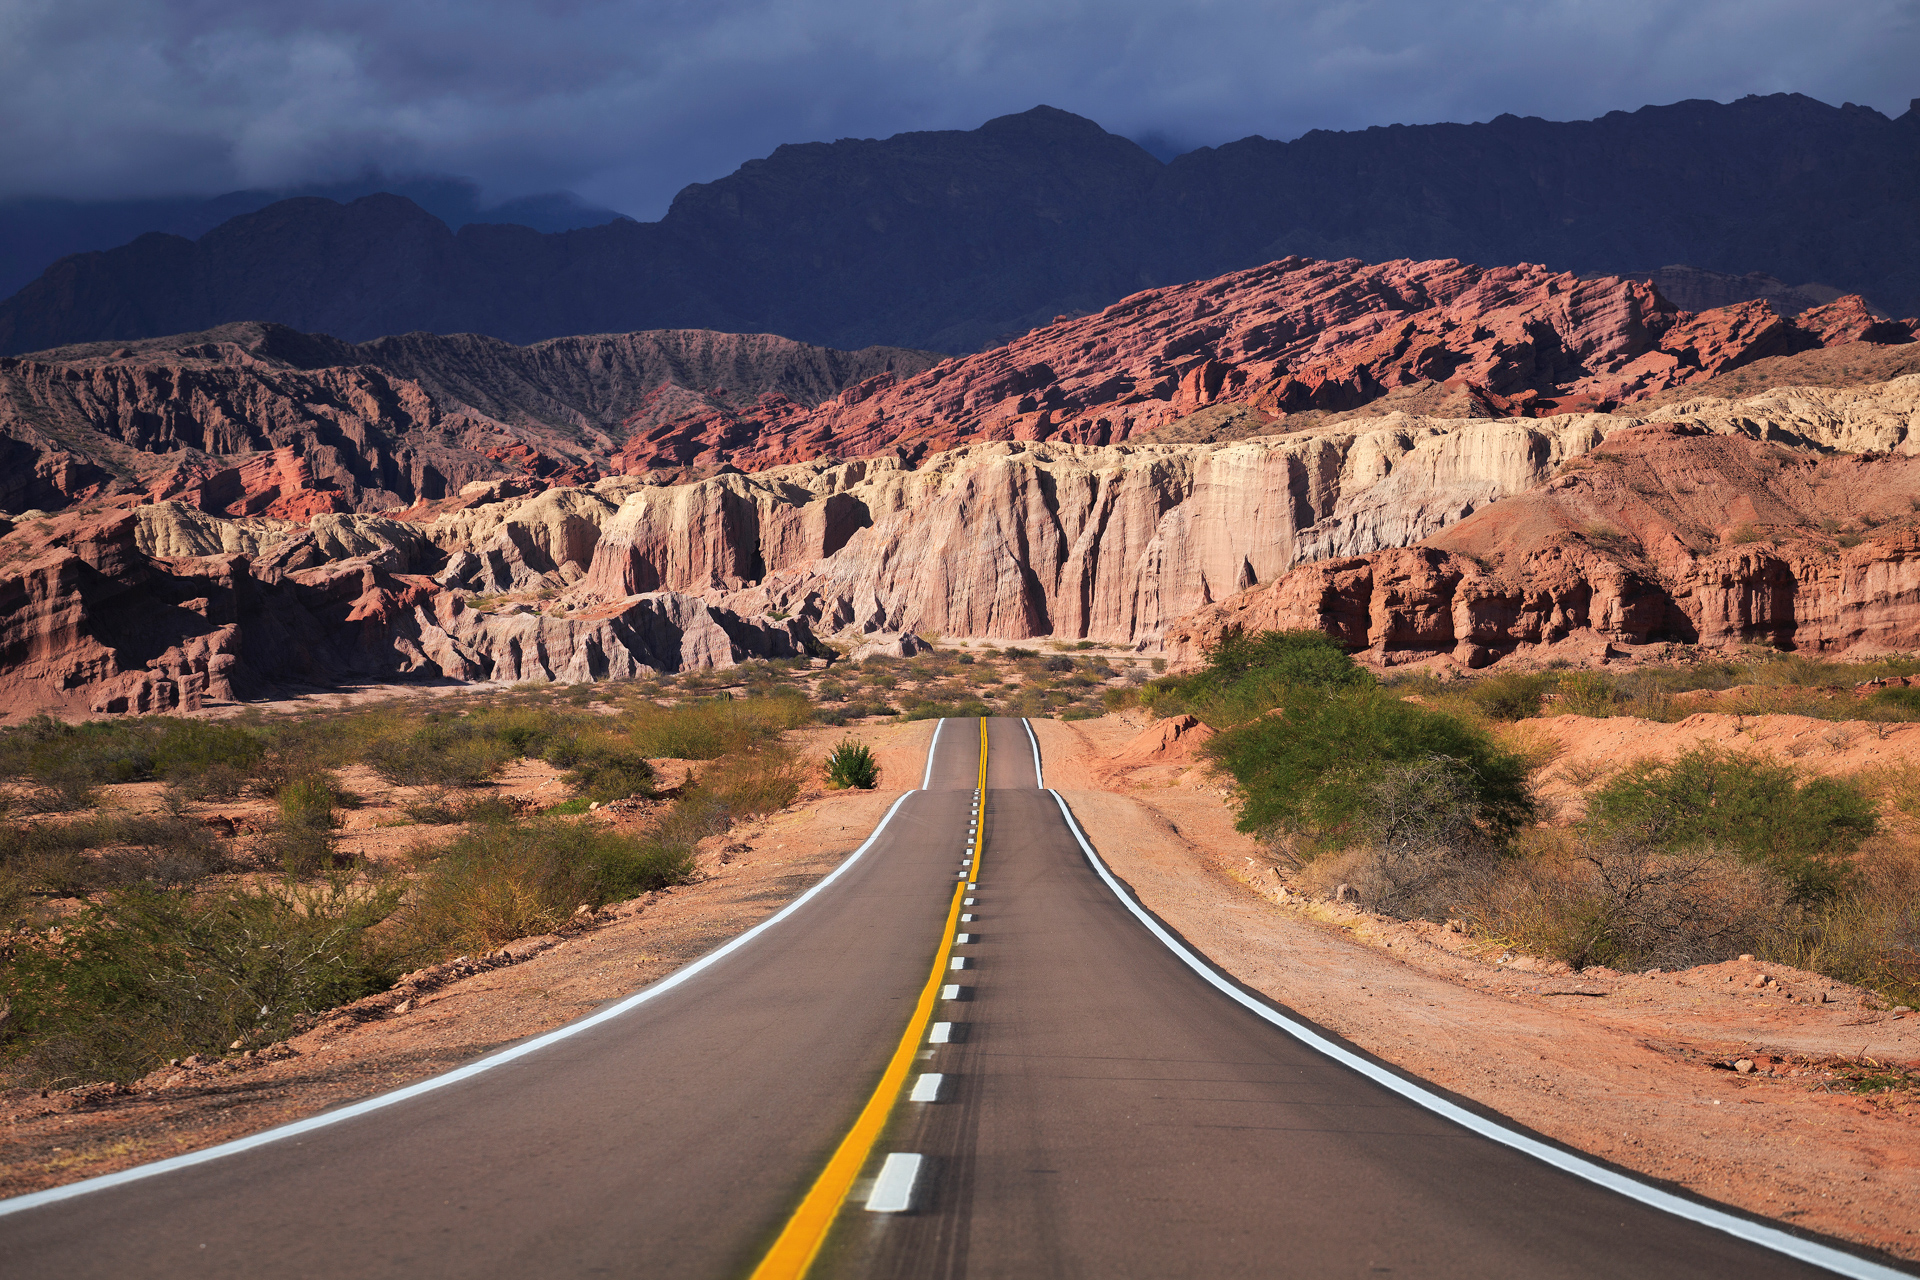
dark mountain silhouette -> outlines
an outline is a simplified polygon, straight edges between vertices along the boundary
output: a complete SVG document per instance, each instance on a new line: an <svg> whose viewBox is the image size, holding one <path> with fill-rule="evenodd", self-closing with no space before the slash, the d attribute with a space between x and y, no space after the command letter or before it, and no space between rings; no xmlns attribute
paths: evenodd
<svg viewBox="0 0 1920 1280"><path fill-rule="evenodd" d="M24 196L0 202L0 294L9 294L27 285L53 262L68 255L118 246L150 231L196 239L229 220L294 196L313 196L344 202L382 191L407 197L454 229L476 222L516 224L551 232L604 224L620 216L613 210L588 205L569 192L556 192L522 197L496 204L486 204L477 185L465 179L432 177L396 179L374 174L355 181L312 185L294 189L247 189L209 197L190 196L88 201Z"/></svg>
<svg viewBox="0 0 1920 1280"><path fill-rule="evenodd" d="M272 321L353 340L413 330L484 333L521 344L557 335L673 328L766 332L845 349L882 343L953 352L982 349L1062 314L1088 313L1140 288L1202 278L1295 254L1327 259L1457 258L1486 264L1532 262L1575 272L1645 273L1668 264L1830 285L1902 315L1920 309L1920 109L1891 120L1871 109L1782 94L1723 104L1697 100L1567 124L1507 115L1479 125L1394 126L1349 133L1316 131L1287 144L1257 137L1160 160L1081 117L1046 107L961 130L782 147L719 181L686 187L663 219L544 234L522 226L448 225L401 196L289 200L228 221L198 239L148 234L120 248L66 258L0 306L0 353L190 331L238 320Z"/></svg>

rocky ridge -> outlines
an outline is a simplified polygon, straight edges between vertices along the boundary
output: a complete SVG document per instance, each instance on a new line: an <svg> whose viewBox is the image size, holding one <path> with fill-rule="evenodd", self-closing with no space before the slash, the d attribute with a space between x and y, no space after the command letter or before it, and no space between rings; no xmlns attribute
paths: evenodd
<svg viewBox="0 0 1920 1280"><path fill-rule="evenodd" d="M79 500L142 493L224 515L304 519L318 513L391 509L446 499L474 481L576 482L601 476L627 419L644 420L649 407L693 396L701 404L754 403L764 395L805 407L882 373L916 374L939 358L896 349L837 352L767 335L677 331L566 338L523 348L475 335L410 334L357 345L265 324L236 324L209 332L132 344L71 347L0 362L0 504L11 511L59 508Z"/></svg>
<svg viewBox="0 0 1920 1280"><path fill-rule="evenodd" d="M1302 564L1279 579L1198 611L1167 633L1169 653L1189 664L1227 628L1321 627L1383 666L1436 660L1475 669L1516 655L1522 662L1559 656L1606 661L1659 645L1728 646L1751 643L1810 653L1911 651L1920 645L1920 377L1908 376L1863 392L1784 388L1743 402L1686 402L1608 434L1594 449L1559 465L1539 487L1476 513L1415 545Z"/></svg>
<svg viewBox="0 0 1920 1280"><path fill-rule="evenodd" d="M1255 136L1186 153L1167 164L1091 121L1045 106L962 130L785 146L717 181L687 186L658 223L623 221L542 236L526 226L448 224L400 195L287 200L232 219L195 239L151 233L115 249L65 258L0 306L0 353L201 329L236 320L268 320L356 339L413 331L485 333L519 343L561 335L686 328L773 332L842 349L881 343L959 353L988 349L1059 314L1086 314L1140 288L1217 275L1285 256L1541 261L1567 271L1636 274L1670 263L1836 285L1905 315L1920 307L1920 111L1890 119L1867 107L1778 93L1725 104L1693 100L1565 123L1506 115L1481 123L1310 132L1287 143Z"/></svg>
<svg viewBox="0 0 1920 1280"><path fill-rule="evenodd" d="M812 409L774 395L750 405L688 405L684 413L631 420L615 467L627 473L732 467L754 470L817 458L898 454L910 460L975 442L1016 440L1105 445L1123 442L1199 413L1231 407L1265 425L1299 414L1348 411L1422 389L1439 392L1458 417L1535 417L1610 409L1766 358L1853 344L1909 344L1920 331L1920 321L1883 321L1855 295L1787 317L1758 300L1700 313L1680 312L1644 282L1615 277L1584 279L1535 265L1483 268L1451 260L1369 264L1290 258L1214 279L1136 293L1090 317L1063 318L990 351L942 363L912 377L891 371L853 386Z"/></svg>

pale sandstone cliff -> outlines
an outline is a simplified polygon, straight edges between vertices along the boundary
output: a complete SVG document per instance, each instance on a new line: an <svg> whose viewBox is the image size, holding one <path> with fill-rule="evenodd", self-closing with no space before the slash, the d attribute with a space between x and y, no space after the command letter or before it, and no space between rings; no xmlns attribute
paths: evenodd
<svg viewBox="0 0 1920 1280"><path fill-rule="evenodd" d="M1562 467L1547 484L1460 522L1418 546L1302 565L1278 581L1197 612L1168 631L1168 648L1176 663L1190 664L1228 628L1321 627L1383 665L1440 658L1476 668L1506 657L1593 656L1661 642L1714 647L1754 642L1809 653L1920 649L1920 376L1855 393L1780 391L1745 402L1679 405L1671 418L1613 433L1592 453Z"/></svg>
<svg viewBox="0 0 1920 1280"><path fill-rule="evenodd" d="M1323 626L1385 663L1443 656L1473 666L1552 645L1767 642L1805 648L1920 647L1920 582L1911 581L1920 479L1920 375L1862 389L1774 391L1748 400L1672 404L1646 420L1601 414L1498 420L1388 416L1224 443L1101 446L1009 441L950 450L913 467L895 456L822 461L669 485L628 477L534 491L519 482L477 482L444 504L393 515L321 513L306 520L222 519L177 502L22 522L0 541L0 661L11 676L15 703L144 710L240 696L275 683L397 678L580 680L815 652L815 633L1084 637L1170 649L1188 661L1225 626Z"/></svg>

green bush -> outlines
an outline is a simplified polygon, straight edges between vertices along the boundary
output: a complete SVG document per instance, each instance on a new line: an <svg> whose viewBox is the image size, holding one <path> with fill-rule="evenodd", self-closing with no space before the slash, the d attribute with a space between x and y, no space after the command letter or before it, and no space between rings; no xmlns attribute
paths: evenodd
<svg viewBox="0 0 1920 1280"><path fill-rule="evenodd" d="M872 789L878 784L879 768L871 750L864 744L849 740L840 743L827 755L825 763L828 785L835 789Z"/></svg>
<svg viewBox="0 0 1920 1280"><path fill-rule="evenodd" d="M366 746L363 758L383 779L396 785L451 787L474 787L491 779L508 763L521 753L500 739L487 734L480 726L465 719L435 717L411 731L403 727L380 735Z"/></svg>
<svg viewBox="0 0 1920 1280"><path fill-rule="evenodd" d="M1249 636L1232 627L1205 654L1207 665L1193 675L1158 678L1141 689L1140 700L1158 715L1192 713L1218 729L1258 717L1277 704L1287 689L1332 690L1370 687L1376 682L1330 637L1318 630L1268 631Z"/></svg>
<svg viewBox="0 0 1920 1280"><path fill-rule="evenodd" d="M1484 678L1474 682L1469 689L1469 696L1481 712L1492 720L1511 721L1533 717L1539 714L1542 699L1552 681L1547 675L1534 673L1510 673Z"/></svg>
<svg viewBox="0 0 1920 1280"><path fill-rule="evenodd" d="M225 847L201 824L176 818L101 814L87 819L0 827L0 921L15 917L30 895L75 896L104 888L141 884L164 888L190 885L214 873L229 869L231 860Z"/></svg>
<svg viewBox="0 0 1920 1280"><path fill-rule="evenodd" d="M546 753L547 762L566 769L563 780L588 800L603 803L635 796L653 795L656 781L655 773L646 756L605 734L582 734L554 744Z"/></svg>
<svg viewBox="0 0 1920 1280"><path fill-rule="evenodd" d="M420 958L489 949L519 937L551 931L567 921L580 905L593 906L685 881L691 873L694 837L665 825L639 836L621 834L593 820L543 815L526 823L474 825L443 849L418 851L416 857L426 865L403 914L403 939L408 955Z"/></svg>
<svg viewBox="0 0 1920 1280"><path fill-rule="evenodd" d="M1243 800L1238 825L1244 830L1302 831L1323 847L1356 837L1384 770L1398 762L1433 761L1469 791L1473 822L1496 838L1503 838L1534 815L1524 760L1497 747L1486 734L1457 719L1402 702L1373 687L1334 689L1293 686L1281 689L1272 711L1220 734L1207 745L1210 752L1237 779Z"/></svg>
<svg viewBox="0 0 1920 1280"><path fill-rule="evenodd" d="M278 819L268 847L288 873L295 876L306 875L334 866L338 857L336 830L342 823L335 811L335 793L329 781L317 778L295 780L283 787L277 797Z"/></svg>
<svg viewBox="0 0 1920 1280"><path fill-rule="evenodd" d="M1804 899L1828 896L1840 888L1847 877L1846 859L1879 827L1876 807L1858 785L1829 777L1800 781L1795 770L1765 758L1702 746L1668 763L1645 759L1619 772L1589 799L1587 823L1593 831L1629 838L1654 849L1679 850L1718 847L1774 870Z"/></svg>
<svg viewBox="0 0 1920 1280"><path fill-rule="evenodd" d="M914 722L929 719L956 718L980 718L992 715L992 710L979 700L960 703L924 703L908 708L904 714L904 720Z"/></svg>
<svg viewBox="0 0 1920 1280"><path fill-rule="evenodd" d="M12 963L0 975L11 1014L0 1028L0 1050L27 1081L44 1087L135 1078L173 1056L222 1052L236 1039L260 1044L289 1034L300 1016L346 1003L389 985L397 971L369 942L365 931L391 912L399 896L393 891L356 893L333 883L306 890L260 889L201 896L148 889L125 889L64 922L59 932L14 938Z"/></svg>

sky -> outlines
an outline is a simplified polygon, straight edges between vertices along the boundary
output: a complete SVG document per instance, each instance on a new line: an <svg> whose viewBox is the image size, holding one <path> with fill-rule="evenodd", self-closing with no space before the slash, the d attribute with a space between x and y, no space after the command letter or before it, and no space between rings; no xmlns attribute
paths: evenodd
<svg viewBox="0 0 1920 1280"><path fill-rule="evenodd" d="M1286 140L1311 129L1489 119L1503 112L1575 120L1654 103L1789 91L1900 115L1920 92L1920 0L1160 0L357 0L0 0L0 197L47 195L89 199L219 192L351 179L368 171L470 176L492 201L558 189L650 221L686 183L715 179L784 143L970 127L1044 102L1088 117L1163 154L1256 134Z"/></svg>

